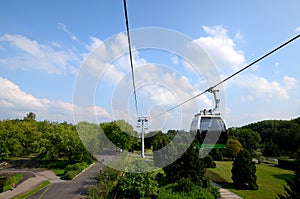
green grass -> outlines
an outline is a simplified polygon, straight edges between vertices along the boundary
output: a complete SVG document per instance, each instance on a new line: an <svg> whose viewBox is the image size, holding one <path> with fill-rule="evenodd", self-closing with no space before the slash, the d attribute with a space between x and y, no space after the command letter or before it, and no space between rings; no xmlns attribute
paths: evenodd
<svg viewBox="0 0 300 199"><path fill-rule="evenodd" d="M12 175L14 176L9 177L8 181L4 184L7 184L4 186L2 191L4 192L12 189L12 184L16 184L15 185L22 180L23 176L24 175L19 173L17 174Z"/></svg>
<svg viewBox="0 0 300 199"><path fill-rule="evenodd" d="M64 174L65 170L63 169L55 168L50 169L58 176L62 176Z"/></svg>
<svg viewBox="0 0 300 199"><path fill-rule="evenodd" d="M47 180L45 181L44 181L35 188L27 192L21 194L14 197L12 198L15 199L24 199L34 194L43 188L49 185L51 183Z"/></svg>
<svg viewBox="0 0 300 199"><path fill-rule="evenodd" d="M222 183L223 187L228 189L240 196L247 199L276 198L277 194L284 193L284 188L282 187L286 184L285 179L291 179L294 173L293 171L283 169L276 167L263 164L256 164L256 169L257 183L259 187L258 190L237 190L233 187L232 182L231 175L232 161L216 161L217 167L214 169L208 169L220 176L221 182L223 178L228 183Z"/></svg>

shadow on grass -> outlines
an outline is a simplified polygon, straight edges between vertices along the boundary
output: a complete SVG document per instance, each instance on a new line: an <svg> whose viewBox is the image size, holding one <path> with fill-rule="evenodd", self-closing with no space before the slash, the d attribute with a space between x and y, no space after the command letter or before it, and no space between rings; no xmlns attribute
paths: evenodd
<svg viewBox="0 0 300 199"><path fill-rule="evenodd" d="M57 176L62 177L64 174L65 168L69 163L68 161L64 160L58 160L54 161L44 161L42 164L38 165L42 168L44 168L52 170Z"/></svg>
<svg viewBox="0 0 300 199"><path fill-rule="evenodd" d="M275 174L271 175L278 179L288 181L292 180L292 179L294 175L292 174Z"/></svg>
<svg viewBox="0 0 300 199"><path fill-rule="evenodd" d="M218 184L225 184L230 182L226 181L227 180L223 178L214 172L210 170L207 169L205 175L207 177L212 181Z"/></svg>
<svg viewBox="0 0 300 199"><path fill-rule="evenodd" d="M39 166L43 168L52 169L64 169L69 163L68 161L64 160L56 160L54 161L43 161Z"/></svg>
<svg viewBox="0 0 300 199"><path fill-rule="evenodd" d="M8 161L9 163L8 168L15 168L19 169L30 168L37 168L41 162L41 161L36 159L30 158L19 158L17 159L16 159Z"/></svg>
<svg viewBox="0 0 300 199"><path fill-rule="evenodd" d="M206 174L205 174L209 179L215 183L220 184L222 188L229 189L236 189L236 188L232 182L229 182L225 179L214 172L210 170L206 170Z"/></svg>
<svg viewBox="0 0 300 199"><path fill-rule="evenodd" d="M221 183L219 184L223 187L221 188L230 189L236 189L237 190L233 183L228 182L226 183Z"/></svg>

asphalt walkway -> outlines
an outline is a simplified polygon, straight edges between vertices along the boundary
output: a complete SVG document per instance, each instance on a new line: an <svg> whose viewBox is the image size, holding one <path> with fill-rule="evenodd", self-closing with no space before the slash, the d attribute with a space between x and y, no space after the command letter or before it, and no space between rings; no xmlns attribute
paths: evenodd
<svg viewBox="0 0 300 199"><path fill-rule="evenodd" d="M20 194L28 191L33 189L43 182L44 181L48 180L49 181L52 183L62 182L63 181L59 178L61 177L56 176L55 173L49 170L44 170L46 171L34 172L29 172L30 173L34 174L33 175L21 183L16 186L14 190L10 191L5 191L7 192L0 193L0 199L9 199L14 197ZM27 172L29 171L21 172L23 171L19 171L15 170L17 171L11 171L9 172L25 173L29 173Z"/></svg>
<svg viewBox="0 0 300 199"><path fill-rule="evenodd" d="M7 191L0 194L0 199L9 199L14 197L20 194L28 191L33 189L39 185L41 183L46 180L50 181L51 182L51 186L53 185L57 185L58 187L62 187L66 188L69 182L70 185L70 181L64 181L59 178L61 177L56 176L53 172L49 170L44 170L46 171L34 172L30 172L26 171L22 173L31 173L31 175L24 181L16 186L16 188L12 191ZM219 188L221 195L220 199L241 199L243 198L239 196L228 190L223 188L219 185L215 183L212 182L213 185ZM90 172L88 171L84 173L94 173L99 170L99 166L98 164L87 168L92 171ZM78 186L83 186L82 183L76 182L77 181L85 181L88 179L85 179L75 178L74 183L80 185ZM80 195L79 193L78 198L83 198L81 194ZM17 171L9 171L12 172L16 172L21 173L23 172ZM42 198L50 198L45 196ZM59 192L55 192L56 194ZM50 194L50 190L49 193L47 194ZM89 175L92 176L92 174ZM73 184L72 187L74 186Z"/></svg>
<svg viewBox="0 0 300 199"><path fill-rule="evenodd" d="M222 196L218 199L241 199L243 198L239 196L232 192L227 189L222 188L221 185L217 184L213 182L211 182L212 185L218 187L221 195Z"/></svg>

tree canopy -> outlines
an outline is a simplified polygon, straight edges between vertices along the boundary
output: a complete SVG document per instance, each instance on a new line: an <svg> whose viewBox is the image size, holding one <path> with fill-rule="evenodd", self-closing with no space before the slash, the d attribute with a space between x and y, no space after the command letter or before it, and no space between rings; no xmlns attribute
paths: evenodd
<svg viewBox="0 0 300 199"><path fill-rule="evenodd" d="M89 162L93 161L93 158L83 145L77 133L75 125L66 123L67 122L60 123L44 121L35 121L36 116L34 113L30 113L22 120L17 119L13 120L6 120L0 121L0 160L8 160L14 157L23 157L36 152L41 160L51 161L60 159L64 159L72 163L84 161Z"/></svg>
<svg viewBox="0 0 300 199"><path fill-rule="evenodd" d="M233 161L233 166L231 171L232 173L232 179L234 184L237 188L254 190L258 189L258 186L256 182L257 178L255 174L256 172L256 168L255 164L252 160L252 158L249 152L245 149L242 149L238 154L234 162Z"/></svg>

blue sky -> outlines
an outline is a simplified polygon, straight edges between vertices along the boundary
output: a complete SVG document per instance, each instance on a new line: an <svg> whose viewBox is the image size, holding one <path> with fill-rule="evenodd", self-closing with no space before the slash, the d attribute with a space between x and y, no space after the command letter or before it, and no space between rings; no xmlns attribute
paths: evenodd
<svg viewBox="0 0 300 199"><path fill-rule="evenodd" d="M124 119L134 125L136 119L135 114L129 63L127 54L116 58L113 49L127 50L123 4L122 0L104 1L41 1L33 0L27 1L3 0L0 11L0 119L23 118L29 111L36 112L38 120L63 121L74 122L73 111L74 90L76 91L76 81L84 66L92 60L92 50L98 50L100 62L106 67L105 72L98 78L93 99L88 99L95 104L75 104L76 113L75 122L82 120L101 122L117 119ZM176 0L150 1L127 0L130 29L156 27L174 31L189 38L203 49L212 61L221 79L241 68L287 40L300 33L300 2L296 0L282 1L182 1ZM299 90L300 72L300 39L299 39L224 84L220 89L221 111L229 126L239 126L264 119L290 119L300 116L300 94ZM139 109L139 114L152 116L175 105L191 96L200 92L215 81L210 78L203 69L199 74L195 74L187 63L176 54L156 49L139 49L133 45L134 53L134 63L138 88L137 93ZM210 95L205 95L188 105L163 115L162 119L153 120L149 125L154 129L188 129L193 115L201 109L213 106ZM170 40L170 45L179 41Z"/></svg>

